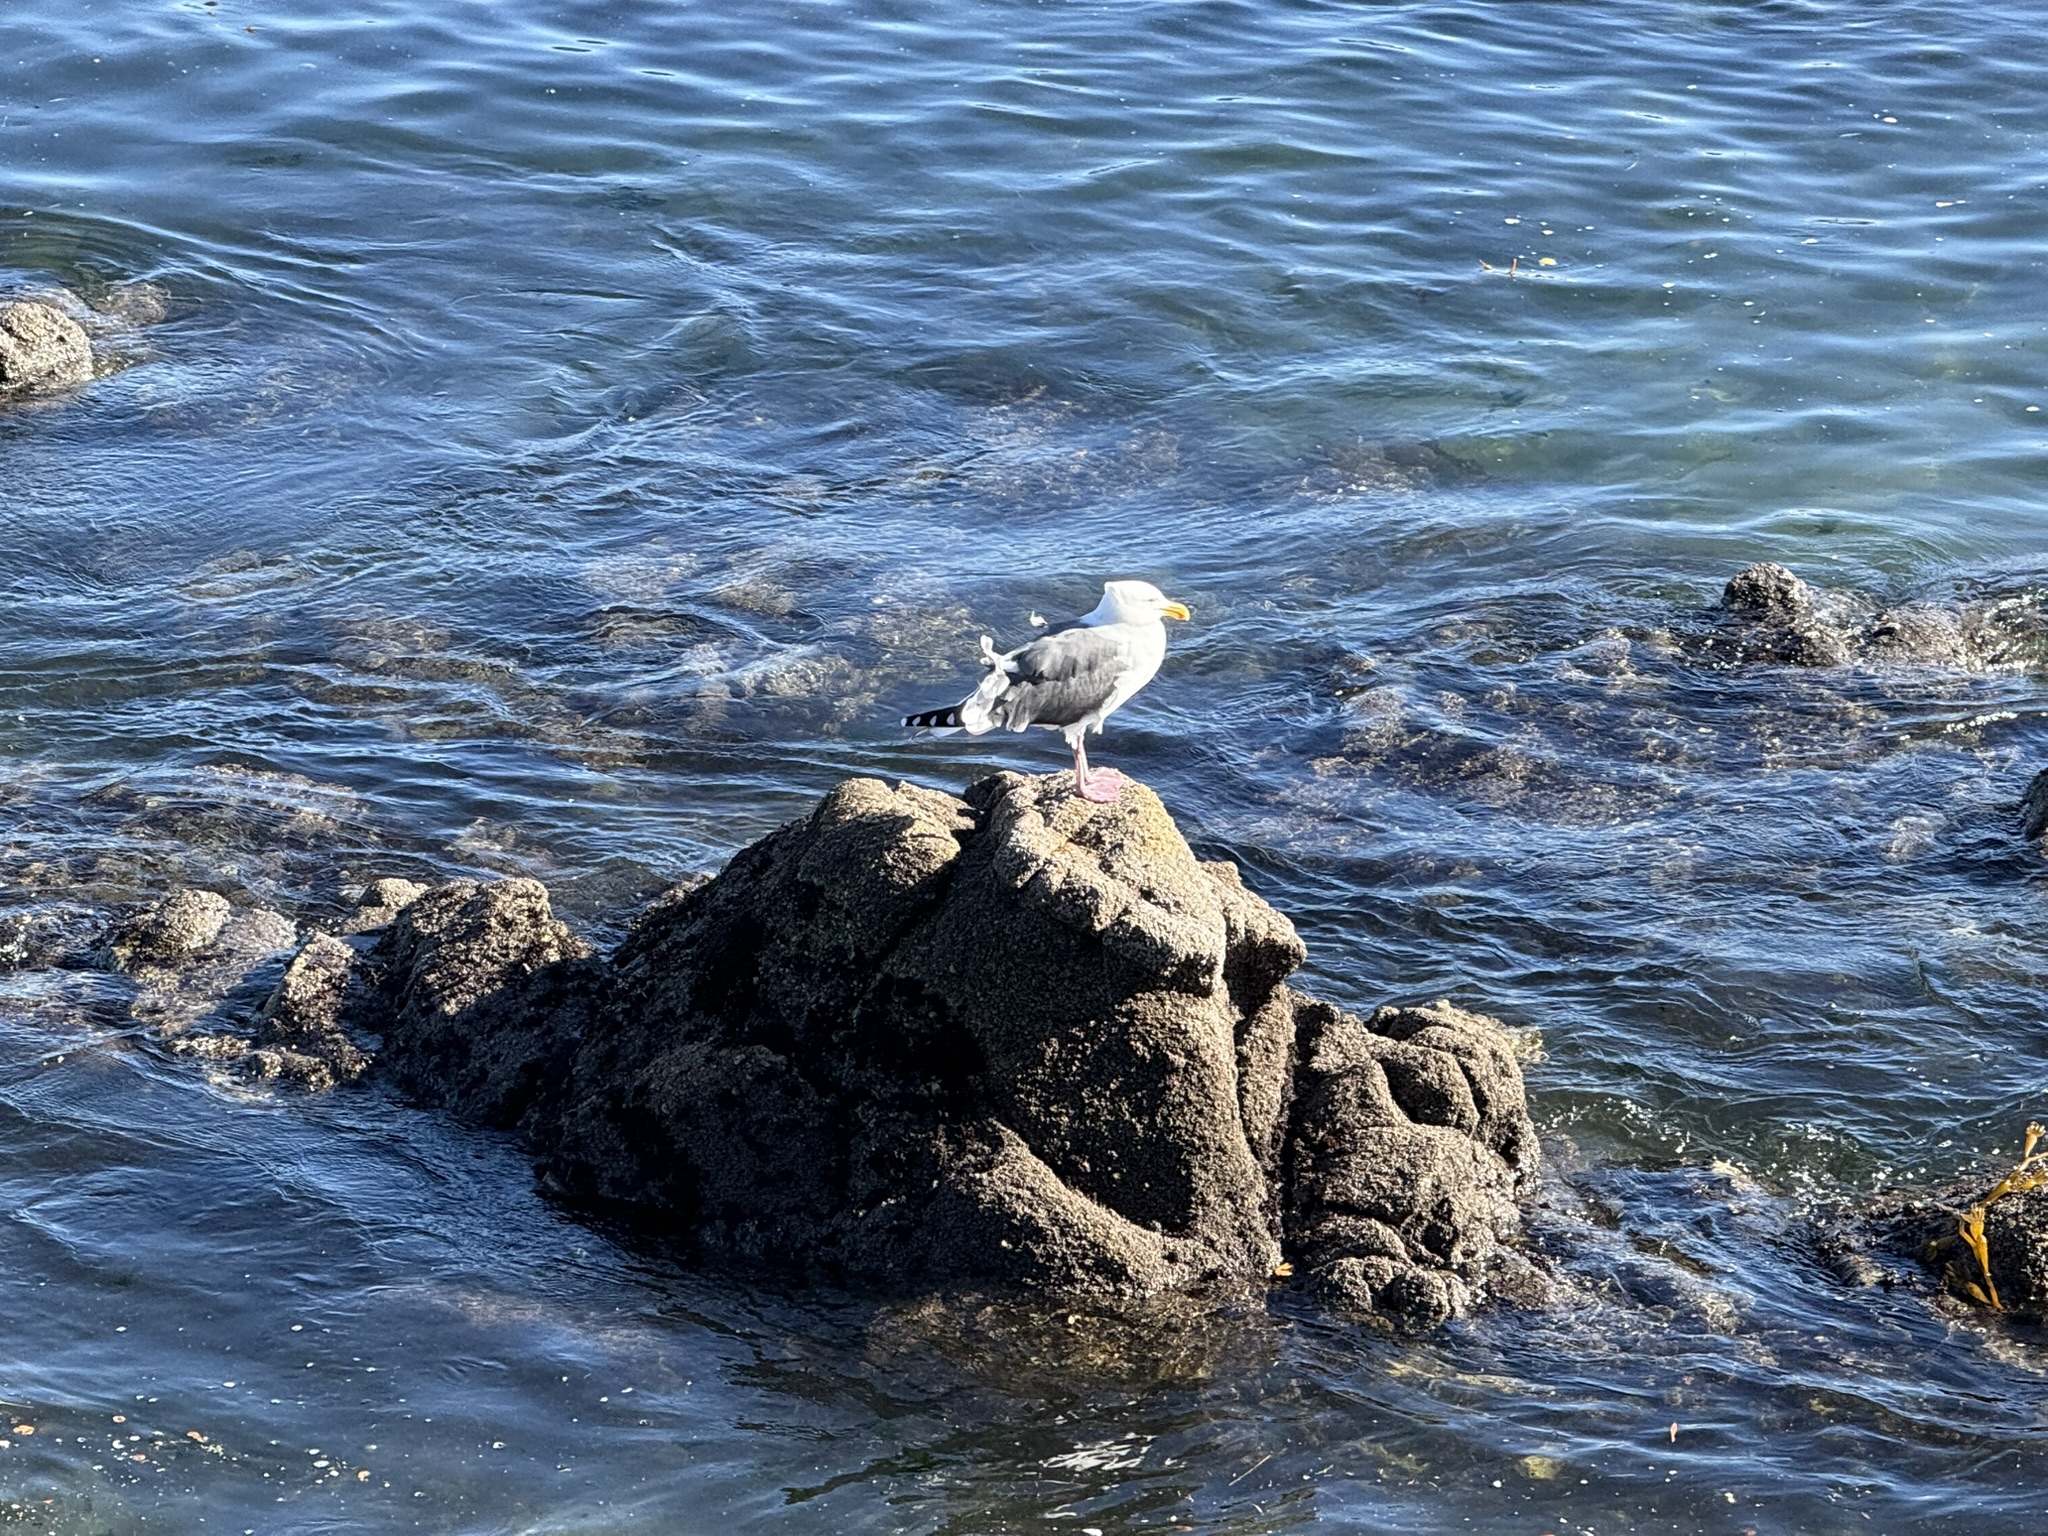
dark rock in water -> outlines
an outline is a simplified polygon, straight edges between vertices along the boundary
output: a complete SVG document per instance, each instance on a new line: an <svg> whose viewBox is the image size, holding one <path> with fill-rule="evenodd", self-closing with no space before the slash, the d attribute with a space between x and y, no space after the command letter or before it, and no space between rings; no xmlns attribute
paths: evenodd
<svg viewBox="0 0 2048 1536"><path fill-rule="evenodd" d="M138 328L158 324L168 316L170 297L161 285L148 281L127 281L113 284L91 297L91 309L110 323Z"/></svg>
<svg viewBox="0 0 2048 1536"><path fill-rule="evenodd" d="M377 1025L384 1037L384 1059L400 1082L421 1097L445 1104L465 1118L496 1126L517 1125L544 1087L558 1089L584 1022L585 1000L596 991L589 949L552 916L546 888L527 878L491 882L457 881L407 903L376 949L376 958L385 968L386 1010Z"/></svg>
<svg viewBox="0 0 2048 1536"><path fill-rule="evenodd" d="M1729 580L1723 593L1723 606L1732 612L1784 621L1788 621L1811 612L1813 604L1811 591L1803 581L1783 566L1772 562L1761 562L1745 568Z"/></svg>
<svg viewBox="0 0 2048 1536"><path fill-rule="evenodd" d="M2048 830L2048 768L2033 776L2020 802L2022 836L2031 841L2039 841Z"/></svg>
<svg viewBox="0 0 2048 1536"><path fill-rule="evenodd" d="M1984 1233L1991 1273L1997 1283L2003 1308L2035 1319L2048 1320L2048 1180L2038 1187L1991 1203L1985 1212Z"/></svg>
<svg viewBox="0 0 2048 1536"><path fill-rule="evenodd" d="M1830 667L1844 664L1851 656L1851 638L1836 617L1822 608L1813 589L1783 566L1768 561L1745 568L1729 581L1724 591L1722 608L1740 622L1734 645L1741 660L1808 667Z"/></svg>
<svg viewBox="0 0 2048 1536"><path fill-rule="evenodd" d="M1883 611L1863 629L1860 640L1863 653L1871 659L1923 665L1970 666L1977 664L1979 656L1958 614L1930 603L1909 603Z"/></svg>
<svg viewBox="0 0 2048 1536"><path fill-rule="evenodd" d="M116 968L131 971L143 965L172 965L193 958L212 946L231 916L233 908L226 898L215 892L190 888L176 891L116 927L109 947Z"/></svg>
<svg viewBox="0 0 2048 1536"><path fill-rule="evenodd" d="M1835 667L1853 663L1979 671L1993 667L2038 664L2043 657L2043 623L2038 592L1950 604L1922 600L1884 608L1864 594L1848 590L1815 588L1776 562L1749 565L1728 581L1718 611L1719 629L1692 644L1710 658L1816 668Z"/></svg>
<svg viewBox="0 0 2048 1536"><path fill-rule="evenodd" d="M349 1027L365 1013L370 991L357 951L343 939L316 933L292 959L261 1013L251 1067L257 1077L293 1079L320 1090L360 1078L372 1060L353 1038Z"/></svg>
<svg viewBox="0 0 2048 1536"><path fill-rule="evenodd" d="M188 1015L222 1001L223 981L238 982L248 976L277 976L255 1015L253 1033L180 1033L168 1043L181 1054L204 1058L257 1081L290 1081L319 1092L358 1080L374 1061L368 1039L390 1023L397 1001L387 995L388 966L381 951L365 953L371 939L314 933L283 966L281 973L254 970L249 962L266 960L291 944L296 935L289 921L258 909L230 916L211 945L184 969L167 974L161 963L139 969L158 988L157 1011L162 1012L166 984ZM342 932L351 936L389 927L396 916L427 892L427 888L398 878L373 880Z"/></svg>
<svg viewBox="0 0 2048 1536"><path fill-rule="evenodd" d="M14 394L63 389L92 381L94 370L92 347L85 328L56 306L36 300L23 300L0 306L0 392Z"/></svg>
<svg viewBox="0 0 2048 1536"><path fill-rule="evenodd" d="M1899 1265L1917 1269L1956 1302L2034 1322L2048 1322L2048 1150L2039 1125L2029 1126L2025 1155L2011 1173L1994 1183L1978 1180L1953 1184L1932 1195L1895 1194L1821 1230L1817 1247L1836 1272L1858 1279L1873 1274L1889 1285L1900 1277Z"/></svg>
<svg viewBox="0 0 2048 1536"><path fill-rule="evenodd" d="M1062 778L1003 774L954 796L866 779L844 782L811 813L737 855L717 879L658 900L608 962L595 961L550 914L544 889L529 880L442 887L408 906L384 939L384 1063L415 1093L484 1123L519 1127L556 1192L690 1239L710 1255L897 1287L969 1280L1116 1297L1264 1281L1291 1252L1322 1291L1360 1309L1429 1323L1466 1308L1516 1230L1515 1192L1532 1176L1536 1147L1504 1029L1449 1007L1381 1011L1368 1025L1295 995L1285 984L1304 952L1289 922L1242 886L1233 867L1197 861L1155 795L1135 784L1111 807L1075 800Z"/></svg>
<svg viewBox="0 0 2048 1536"><path fill-rule="evenodd" d="M104 944L105 919L92 909L64 905L38 907L0 916L0 971L26 971L85 965Z"/></svg>
<svg viewBox="0 0 2048 1536"><path fill-rule="evenodd" d="M1439 1321L1466 1311L1472 1283L1520 1229L1516 1197L1533 1183L1539 1154L1509 1038L1499 1022L1441 1003L1425 1008L1382 1008L1364 1023L1319 1003L1297 1008L1302 1037L1288 1202L1290 1247L1301 1255L1313 1284L1355 1307Z"/></svg>
<svg viewBox="0 0 2048 1536"><path fill-rule="evenodd" d="M739 855L720 877L644 923L616 958L607 1032L581 1050L545 1170L557 1186L585 1199L658 1206L711 1246L757 1262L800 1252L814 1269L859 1276L1014 1280L1055 1289L1147 1293L1218 1275L1265 1275L1280 1258L1263 1182L1238 1106L1237 1029L1227 977L1270 991L1301 956L1291 931L1224 915L1250 900L1198 865L1148 790L1094 815L1057 781L986 780L970 804L925 790L858 779L839 786L814 813Z"/></svg>

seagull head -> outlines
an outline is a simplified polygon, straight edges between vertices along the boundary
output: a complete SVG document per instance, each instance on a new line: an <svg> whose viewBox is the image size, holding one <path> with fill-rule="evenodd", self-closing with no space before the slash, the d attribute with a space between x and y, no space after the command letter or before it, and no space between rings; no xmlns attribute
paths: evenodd
<svg viewBox="0 0 2048 1536"><path fill-rule="evenodd" d="M1138 580L1116 580L1104 583L1104 599L1090 619L1096 622L1138 622L1168 618L1185 621L1191 617L1189 609L1181 603L1168 598L1150 583Z"/></svg>

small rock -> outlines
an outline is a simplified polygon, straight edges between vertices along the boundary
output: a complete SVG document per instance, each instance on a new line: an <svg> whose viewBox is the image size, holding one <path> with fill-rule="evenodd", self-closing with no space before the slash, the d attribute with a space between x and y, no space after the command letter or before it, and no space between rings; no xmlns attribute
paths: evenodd
<svg viewBox="0 0 2048 1536"><path fill-rule="evenodd" d="M266 908L247 908L235 911L216 935L212 945L226 960L250 963L274 955L292 946L297 941L297 929L292 920Z"/></svg>
<svg viewBox="0 0 2048 1536"><path fill-rule="evenodd" d="M144 327L158 324L167 317L169 306L169 297L165 289L157 283L139 280L116 283L92 300L93 308L109 320L135 327Z"/></svg>
<svg viewBox="0 0 2048 1536"><path fill-rule="evenodd" d="M428 887L405 879L394 877L384 877L372 881L366 889L360 907L382 907L396 910L404 908L427 893Z"/></svg>
<svg viewBox="0 0 2048 1536"><path fill-rule="evenodd" d="M1843 630L1830 606L1825 609L1814 590L1786 568L1770 561L1749 566L1732 577L1724 590L1722 608L1736 623L1735 651L1742 661L1827 669L1845 664L1852 655L1852 636Z"/></svg>
<svg viewBox="0 0 2048 1536"><path fill-rule="evenodd" d="M1734 613L1784 620L1806 613L1812 609L1812 594L1806 583L1785 567L1774 562L1760 562L1740 570L1724 587L1722 606Z"/></svg>
<svg viewBox="0 0 2048 1536"><path fill-rule="evenodd" d="M1952 1183L1930 1192L1898 1191L1881 1195L1862 1209L1820 1226L1815 1247L1824 1261L1850 1284L1891 1284L1893 1273L1878 1261L1900 1261L1900 1276L1919 1270L1957 1305L1989 1311L1994 1294L1997 1310L2017 1319L2048 1323L2048 1153L2034 1151L2038 1138L2028 1138L2029 1157L2000 1180L1987 1175ZM1983 1255L1962 1234L1969 1217L1981 1210Z"/></svg>
<svg viewBox="0 0 2048 1536"><path fill-rule="evenodd" d="M90 382L94 370L91 344L84 328L53 305L26 299L0 307L0 389L13 394L62 389Z"/></svg>
<svg viewBox="0 0 2048 1536"><path fill-rule="evenodd" d="M233 912L227 899L215 892L188 888L173 893L117 927L110 946L116 968L129 971L142 964L170 965L195 957L212 946Z"/></svg>
<svg viewBox="0 0 2048 1536"><path fill-rule="evenodd" d="M347 1027L352 1004L359 1004L362 990L356 949L339 938L317 933L294 955L259 1018L257 1075L265 1077L289 1076L318 1089L357 1079L369 1068L370 1056L353 1040Z"/></svg>
<svg viewBox="0 0 2048 1536"><path fill-rule="evenodd" d="M373 952L389 970L388 1016L379 1021L386 1056L400 1081L423 1097L431 1096L470 1119L505 1127L517 1124L536 1101L559 1089L566 1060L583 1020L590 949L553 916L547 891L537 880L514 878L492 882L458 881L434 889L406 905Z"/></svg>
<svg viewBox="0 0 2048 1536"><path fill-rule="evenodd" d="M1499 1262L1520 1229L1516 1197L1533 1179L1538 1157L1512 1038L1497 1021L1439 1002L1424 1008L1381 1008L1365 1023L1326 1005L1304 1001L1297 1010L1301 1039L1290 1180L1286 1189L1289 1248L1301 1256L1310 1286L1341 1306L1427 1328L1464 1312L1492 1269L1510 1270Z"/></svg>
<svg viewBox="0 0 2048 1536"><path fill-rule="evenodd" d="M350 934L367 933L386 927L404 910L427 892L429 887L397 877L384 877L372 881L366 887L356 910L341 926L341 931Z"/></svg>
<svg viewBox="0 0 2048 1536"><path fill-rule="evenodd" d="M2048 1185L1995 1200L1987 1208L1984 1231L1986 1245L2001 1304L2007 1311L2039 1320L2048 1318Z"/></svg>

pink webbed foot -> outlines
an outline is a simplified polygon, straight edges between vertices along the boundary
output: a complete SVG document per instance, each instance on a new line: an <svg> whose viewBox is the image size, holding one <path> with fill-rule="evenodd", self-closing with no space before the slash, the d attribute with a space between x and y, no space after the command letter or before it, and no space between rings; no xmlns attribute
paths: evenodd
<svg viewBox="0 0 2048 1536"><path fill-rule="evenodd" d="M1092 803L1107 804L1115 803L1119 799L1126 780L1124 775L1114 769L1097 769L1077 776L1076 792L1079 797Z"/></svg>

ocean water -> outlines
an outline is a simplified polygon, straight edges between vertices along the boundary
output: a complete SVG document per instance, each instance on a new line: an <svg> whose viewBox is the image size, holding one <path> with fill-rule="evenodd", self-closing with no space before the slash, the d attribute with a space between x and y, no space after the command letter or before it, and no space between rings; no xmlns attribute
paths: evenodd
<svg viewBox="0 0 2048 1536"><path fill-rule="evenodd" d="M1310 942L1309 987L1353 1007L1448 996L1539 1032L1528 1086L1550 1159L1534 1240L1558 1256L1566 1303L1390 1340L1296 1302L1184 1323L884 1302L678 1269L544 1203L516 1149L367 1090L319 1098L233 1086L149 1043L124 982L80 971L0 974L0 1525L51 1531L830 1532L2033 1532L2048 1492L2048 1346L2037 1332L1940 1316L1914 1295L1849 1289L1810 1257L1805 1223L1882 1188L1997 1167L2048 1105L2048 867L2017 839L2013 802L2048 750L2041 663L1709 667L1685 647L1730 573L1763 558L1872 599L2035 609L2048 591L2048 374L2041 293L2048 79L2030 6L1837 3L1435 4L856 0L702 5L84 0L22 13L0 35L0 284L157 288L166 318L119 339L131 364L64 402L0 411L0 903L80 918L193 883L318 924L376 875L534 874L600 940L636 899L725 858L855 772L955 788L994 768L1057 768L1056 738L911 741L895 721L972 683L976 637L1086 610L1107 576L1145 576L1194 608L1161 673L1093 753L1158 788L1204 855L1233 858Z"/></svg>

